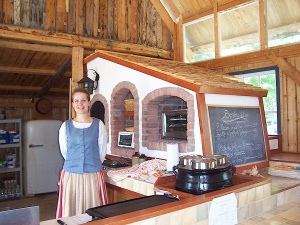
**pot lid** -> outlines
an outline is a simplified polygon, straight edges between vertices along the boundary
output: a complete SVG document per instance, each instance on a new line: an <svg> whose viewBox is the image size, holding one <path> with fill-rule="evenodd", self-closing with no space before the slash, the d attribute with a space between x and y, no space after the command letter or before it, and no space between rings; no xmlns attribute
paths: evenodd
<svg viewBox="0 0 300 225"><path fill-rule="evenodd" d="M183 155L185 156L180 156L179 159L179 164L182 165L187 166L191 165L193 159L198 159L203 157L200 155Z"/></svg>
<svg viewBox="0 0 300 225"><path fill-rule="evenodd" d="M227 162L227 157L224 155L205 155L207 156L203 156L203 158L214 159L216 160L217 165L225 165Z"/></svg>
<svg viewBox="0 0 300 225"><path fill-rule="evenodd" d="M191 163L191 168L194 169L200 169L204 170L211 169L215 169L217 165L216 159L212 158L201 158L197 159L193 159Z"/></svg>

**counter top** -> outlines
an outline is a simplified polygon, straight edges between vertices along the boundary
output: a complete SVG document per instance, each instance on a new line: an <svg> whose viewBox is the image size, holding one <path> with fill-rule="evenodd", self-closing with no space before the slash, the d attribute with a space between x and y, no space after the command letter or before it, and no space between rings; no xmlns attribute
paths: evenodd
<svg viewBox="0 0 300 225"><path fill-rule="evenodd" d="M180 196L180 201L164 204L166 205L156 206L151 208L125 214L104 219L94 221L87 223L91 225L104 224L114 224L118 225L129 224L134 223L138 221L143 221L152 220L156 218L159 218L164 215L170 215L176 212L184 212L188 213L195 212L194 207L211 201L215 198L228 194L234 193L245 192L246 190L258 188L263 187L271 182L271 180L267 178L263 178L241 175L234 175L233 177L235 182L234 186L224 189L200 195L194 195L187 193L181 192L174 189L174 184L175 176L170 176L158 178L158 179L153 186L163 190L167 190L176 195ZM134 189L133 183L134 184L144 185L145 182L132 179L133 178L127 178L119 184L118 182L115 184L123 188L125 187ZM65 219L68 225L77 225L75 221L79 218L69 217L71 218L64 218L61 220ZM41 225L57 224L56 220L42 222ZM187 219L191 219L198 216L194 216L192 217L186 217ZM86 218L85 216L81 215L82 217ZM192 223L187 222L188 225ZM138 190L141 191L140 187Z"/></svg>

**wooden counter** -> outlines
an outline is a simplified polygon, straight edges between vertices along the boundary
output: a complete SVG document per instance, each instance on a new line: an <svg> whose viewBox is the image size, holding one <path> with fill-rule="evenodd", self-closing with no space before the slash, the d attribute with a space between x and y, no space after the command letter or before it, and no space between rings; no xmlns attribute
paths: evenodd
<svg viewBox="0 0 300 225"><path fill-rule="evenodd" d="M160 189L170 191L173 195L177 195L180 197L180 201L170 203L158 206L121 215L104 219L94 221L89 223L90 225L105 224L112 224L121 225L128 224L136 222L161 216L166 214L202 204L211 201L215 198L228 194L241 192L246 190L251 189L270 183L272 179L264 178L254 177L242 175L233 175L235 185L231 187L224 189L200 195L195 195L175 190L174 186L175 182L175 176L160 177L155 183L154 186Z"/></svg>

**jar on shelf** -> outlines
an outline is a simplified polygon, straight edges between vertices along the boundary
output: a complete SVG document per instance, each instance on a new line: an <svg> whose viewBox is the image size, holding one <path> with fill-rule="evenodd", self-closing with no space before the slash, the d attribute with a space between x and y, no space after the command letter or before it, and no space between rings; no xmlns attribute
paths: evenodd
<svg viewBox="0 0 300 225"><path fill-rule="evenodd" d="M141 163L146 161L146 157L145 154L141 154L139 158L138 163L141 164Z"/></svg>
<svg viewBox="0 0 300 225"><path fill-rule="evenodd" d="M132 157L132 165L134 165L139 164L139 160L140 154L137 152L136 151Z"/></svg>

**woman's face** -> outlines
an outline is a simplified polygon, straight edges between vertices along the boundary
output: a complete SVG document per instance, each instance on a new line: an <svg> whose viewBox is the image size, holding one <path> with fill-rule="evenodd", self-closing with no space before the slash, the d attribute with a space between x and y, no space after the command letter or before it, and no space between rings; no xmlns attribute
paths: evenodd
<svg viewBox="0 0 300 225"><path fill-rule="evenodd" d="M81 114L89 112L90 102L87 97L85 93L79 92L75 92L73 96L73 100L72 105L74 109L77 114Z"/></svg>

